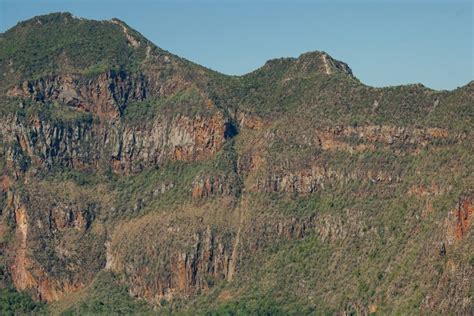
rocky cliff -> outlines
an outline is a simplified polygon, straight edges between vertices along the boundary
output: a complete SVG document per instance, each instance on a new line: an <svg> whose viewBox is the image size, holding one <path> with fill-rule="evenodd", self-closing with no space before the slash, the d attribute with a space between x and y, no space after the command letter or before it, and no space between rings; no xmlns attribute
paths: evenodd
<svg viewBox="0 0 474 316"><path fill-rule="evenodd" d="M47 302L47 312L119 313L117 301L145 302L157 312L224 312L301 314L438 313L468 314L473 310L472 283L474 272L472 221L473 214L473 83L451 92L436 92L418 85L386 88L369 88L358 81L348 66L323 52L306 53L297 58L275 59L249 75L229 77L203 68L154 46L122 21L90 21L63 14L52 14L21 23L0 36L1 93L0 98L0 239L1 287L7 284L39 301ZM32 33L44 39L43 46L31 47ZM62 52L47 50L53 40L62 45ZM82 54L76 54L73 46L86 38ZM111 295L108 303L96 301L102 291ZM117 288L123 288L126 297L115 298ZM112 275L114 283L103 283L104 275ZM103 48L102 53L90 48L96 44Z"/></svg>

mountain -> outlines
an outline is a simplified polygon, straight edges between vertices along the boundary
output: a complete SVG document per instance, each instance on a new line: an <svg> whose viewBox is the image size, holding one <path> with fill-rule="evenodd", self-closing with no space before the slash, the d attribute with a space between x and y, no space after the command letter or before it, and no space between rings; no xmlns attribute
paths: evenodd
<svg viewBox="0 0 474 316"><path fill-rule="evenodd" d="M474 309L474 238L472 220L474 213L474 81L453 91L435 91L418 84L383 88L367 87L356 78L348 65L322 52L306 53L297 58L276 59L244 76L227 76L185 60L157 47L121 20L91 21L65 13L55 13L23 21L0 36L0 284L2 313L85 314L345 314L470 314Z"/></svg>

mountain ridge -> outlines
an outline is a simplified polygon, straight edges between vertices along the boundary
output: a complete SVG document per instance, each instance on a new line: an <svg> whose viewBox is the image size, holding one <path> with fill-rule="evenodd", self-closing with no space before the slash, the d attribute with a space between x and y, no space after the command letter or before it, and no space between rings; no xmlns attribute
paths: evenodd
<svg viewBox="0 0 474 316"><path fill-rule="evenodd" d="M100 20L88 19L76 16L69 12L58 12L38 16L19 22L14 26L2 33L3 36L16 28L24 27L36 23L63 23L69 20L77 20L87 22L112 23L126 28L146 44L151 44L162 53L177 57L177 56L161 48L148 40L142 35L123 21L117 18L113 18L109 20ZM328 69L337 68L338 65L348 70L348 72L352 77L352 71L347 64L333 58L327 52L316 50L302 53L297 57L282 57L269 59L260 67L245 74L239 75L230 75L223 73L218 73L231 77L244 77L260 70L270 64L278 60L284 60L301 61L301 59L311 56L315 56L317 60L321 56L327 56L332 63L331 67ZM423 85L420 83L411 83L413 84L392 85L381 87L373 87L382 89L384 88L397 87L409 85ZM216 71L186 59L179 57L179 58L198 66L205 68L210 71ZM456 89L448 90L437 90L425 87L432 90L440 92L447 91L452 91ZM462 88L470 84L466 83Z"/></svg>
<svg viewBox="0 0 474 316"><path fill-rule="evenodd" d="M471 282L474 278L473 234L474 204L474 97L472 81L458 90L437 92L417 84L374 89L361 83L346 64L318 51L272 61L244 76L228 76L193 63L158 48L120 20L105 22L75 19L69 14L55 14L31 19L0 39L0 138L0 313L95 314L351 314L469 314L474 308Z"/></svg>

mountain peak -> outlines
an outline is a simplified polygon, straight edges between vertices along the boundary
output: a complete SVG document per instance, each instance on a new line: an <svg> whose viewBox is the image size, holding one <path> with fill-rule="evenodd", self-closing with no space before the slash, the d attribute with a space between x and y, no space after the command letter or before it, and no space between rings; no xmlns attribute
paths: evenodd
<svg viewBox="0 0 474 316"><path fill-rule="evenodd" d="M274 59L249 75L228 77L157 48L122 20L95 21L78 18L69 13L57 13L31 19L0 35L0 253L0 314L187 314L322 314L472 314L472 297L474 229L473 146L474 81L452 92L428 90L419 84L384 88L367 87L354 78L348 65L321 51L307 52L298 57Z"/></svg>
<svg viewBox="0 0 474 316"><path fill-rule="evenodd" d="M18 27L24 27L30 25L34 25L38 26L46 24L57 23L62 23L74 20L74 19L81 20L87 20L80 17L75 16L69 12L55 12L53 13L36 16L27 20L19 22L16 26L9 30L9 31L13 30Z"/></svg>
<svg viewBox="0 0 474 316"><path fill-rule="evenodd" d="M312 65L322 69L326 75L331 75L338 72L347 74L353 76L351 68L345 63L341 61L337 60L332 57L327 53L323 51L313 51L311 52L303 53L298 57L297 62L308 65Z"/></svg>
<svg viewBox="0 0 474 316"><path fill-rule="evenodd" d="M155 47L140 34L118 19L107 21L90 20L78 17L68 12L62 12L33 17L28 20L21 22L1 35L0 56L0 76L9 81L52 74L71 73L84 73L93 72L97 69L136 69L143 61L149 53Z"/></svg>
<svg viewBox="0 0 474 316"><path fill-rule="evenodd" d="M340 75L351 78L355 78L350 67L347 64L332 57L327 53L323 51L312 51L301 54L298 58L291 57L272 59L267 61L264 66L254 72L254 74L271 73L275 74L278 73L284 81L289 79L287 78L307 78Z"/></svg>

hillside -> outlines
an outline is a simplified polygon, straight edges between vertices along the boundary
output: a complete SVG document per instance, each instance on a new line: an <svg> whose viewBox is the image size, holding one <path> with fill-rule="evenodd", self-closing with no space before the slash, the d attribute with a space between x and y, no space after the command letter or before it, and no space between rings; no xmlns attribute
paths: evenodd
<svg viewBox="0 0 474 316"><path fill-rule="evenodd" d="M474 216L474 82L452 91L435 91L418 84L383 88L368 87L359 81L348 65L320 51L268 61L263 67L243 76L226 76L186 60L157 47L121 20L95 21L78 18L68 13L54 13L21 22L0 37L0 314L16 313L75 314L208 314L212 315L259 314L470 314L474 309L474 235L471 223Z"/></svg>

